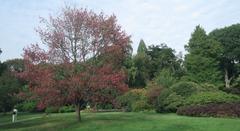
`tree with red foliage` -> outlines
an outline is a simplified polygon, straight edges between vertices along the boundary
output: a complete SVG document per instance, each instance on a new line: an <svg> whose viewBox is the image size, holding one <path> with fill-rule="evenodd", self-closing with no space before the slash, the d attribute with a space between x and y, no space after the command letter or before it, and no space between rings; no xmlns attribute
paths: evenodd
<svg viewBox="0 0 240 131"><path fill-rule="evenodd" d="M24 49L25 71L19 75L29 82L29 88L32 94L31 96L39 101L38 108L44 108L50 105L62 105L68 103L75 105L78 120L81 121L80 111L86 102L99 103L108 101L110 102L114 102L114 94L120 94L128 90L127 84L125 84L126 76L121 66L129 50L130 37L125 33L117 23L115 15L107 16L102 13L98 14L95 13L86 9L81 9L65 7L60 15L56 17L50 16L49 20L45 19L40 20L43 25L36 30L40 35L42 43L47 46L48 50L43 50L36 44Z"/></svg>

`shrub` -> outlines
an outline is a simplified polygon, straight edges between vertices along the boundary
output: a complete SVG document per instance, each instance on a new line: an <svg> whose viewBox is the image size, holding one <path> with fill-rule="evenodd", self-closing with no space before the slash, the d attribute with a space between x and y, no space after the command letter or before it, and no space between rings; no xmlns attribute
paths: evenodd
<svg viewBox="0 0 240 131"><path fill-rule="evenodd" d="M155 107L157 105L157 101L158 97L163 90L163 88L159 86L154 83L149 83L147 87L147 93L146 93L148 101L149 104Z"/></svg>
<svg viewBox="0 0 240 131"><path fill-rule="evenodd" d="M233 117L240 117L240 103L229 103L217 104L211 103L213 104L199 105L189 106L181 107L177 110L177 114L179 115L196 116L205 116L220 117L224 117L228 116Z"/></svg>
<svg viewBox="0 0 240 131"><path fill-rule="evenodd" d="M182 96L175 94L177 93L173 93L169 95L164 101L165 108L164 106L165 110L165 111L170 112L176 112L179 107L183 105L184 98Z"/></svg>
<svg viewBox="0 0 240 131"><path fill-rule="evenodd" d="M219 90L218 87L212 84L206 83L200 85L204 91L218 91Z"/></svg>
<svg viewBox="0 0 240 131"><path fill-rule="evenodd" d="M58 113L59 108L57 107L48 107L45 109L45 113L49 114L50 113Z"/></svg>
<svg viewBox="0 0 240 131"><path fill-rule="evenodd" d="M146 94L146 90L144 89L133 89L129 91L123 95L118 97L117 100L120 104L122 108L123 107L126 111L132 111L132 105L136 102L140 100L145 100L147 99Z"/></svg>
<svg viewBox="0 0 240 131"><path fill-rule="evenodd" d="M225 88L222 90L228 93L239 95L240 95L240 87L233 87L229 88Z"/></svg>
<svg viewBox="0 0 240 131"><path fill-rule="evenodd" d="M37 112L37 102L33 101L27 101L22 103L21 103L17 105L16 106L17 109L22 112Z"/></svg>
<svg viewBox="0 0 240 131"><path fill-rule="evenodd" d="M183 104L188 105L202 105L212 103L231 103L238 102L240 101L240 97L236 95L231 94L227 94L227 93L220 91L216 91L218 92L200 92L196 94L194 94L186 99L185 103Z"/></svg>
<svg viewBox="0 0 240 131"><path fill-rule="evenodd" d="M138 100L140 101L135 101L137 102L133 103L132 107L132 111L136 112L141 111L150 110L151 108L151 107L147 102L146 100Z"/></svg>
<svg viewBox="0 0 240 131"><path fill-rule="evenodd" d="M233 81L233 85L232 86L236 88L240 88L240 75Z"/></svg>
<svg viewBox="0 0 240 131"><path fill-rule="evenodd" d="M177 81L175 77L174 78L171 72L169 71L171 70L164 69L155 77L155 81L157 84L162 86L168 88L173 85L173 84L177 82Z"/></svg>
<svg viewBox="0 0 240 131"><path fill-rule="evenodd" d="M74 112L75 110L74 106L62 106L64 107L60 107L58 111L60 113Z"/></svg>
<svg viewBox="0 0 240 131"><path fill-rule="evenodd" d="M160 94L157 98L157 103L155 107L156 112L161 113L162 112L166 112L165 106L165 102L164 102L167 97L172 93L171 90L170 90L166 88L162 90Z"/></svg>
<svg viewBox="0 0 240 131"><path fill-rule="evenodd" d="M197 84L193 82L181 82L177 83L170 87L170 89L178 95L185 97L187 97L193 94L202 90L202 88Z"/></svg>

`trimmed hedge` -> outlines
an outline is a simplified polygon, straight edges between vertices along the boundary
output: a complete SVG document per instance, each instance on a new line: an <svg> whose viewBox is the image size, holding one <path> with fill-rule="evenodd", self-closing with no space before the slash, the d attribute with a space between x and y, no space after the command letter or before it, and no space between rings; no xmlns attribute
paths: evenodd
<svg viewBox="0 0 240 131"><path fill-rule="evenodd" d="M216 91L218 92L200 92L196 94L194 94L189 97L185 100L184 105L203 105L213 103L233 103L240 102L240 97L236 95L231 94L227 94L227 93L220 91Z"/></svg>
<svg viewBox="0 0 240 131"><path fill-rule="evenodd" d="M213 103L211 104L201 105L189 106L181 107L177 110L177 114L179 115L194 116L200 116L223 117L240 117L240 103L229 103L217 104Z"/></svg>

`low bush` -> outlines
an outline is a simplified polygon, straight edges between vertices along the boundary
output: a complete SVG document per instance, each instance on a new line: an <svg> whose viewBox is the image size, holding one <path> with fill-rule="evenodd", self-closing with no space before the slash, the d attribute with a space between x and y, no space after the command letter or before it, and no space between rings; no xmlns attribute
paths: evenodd
<svg viewBox="0 0 240 131"><path fill-rule="evenodd" d="M225 88L222 90L228 93L239 95L240 95L240 86L238 87Z"/></svg>
<svg viewBox="0 0 240 131"><path fill-rule="evenodd" d="M240 88L240 73L239 75L233 82L232 87L239 88Z"/></svg>
<svg viewBox="0 0 240 131"><path fill-rule="evenodd" d="M148 110L152 109L150 105L151 104L148 104L146 100L138 100L140 101L136 101L136 102L132 104L132 111L136 112Z"/></svg>
<svg viewBox="0 0 240 131"><path fill-rule="evenodd" d="M97 109L105 109L105 110L109 109L113 109L114 108L113 104L107 103L103 103L101 104L97 104L96 108L97 106Z"/></svg>
<svg viewBox="0 0 240 131"><path fill-rule="evenodd" d="M33 101L27 101L16 105L16 109L18 109L18 111L25 112L37 112L38 111L37 108L37 102Z"/></svg>
<svg viewBox="0 0 240 131"><path fill-rule="evenodd" d="M159 96L164 89L163 87L157 85L156 83L152 82L153 83L149 83L147 87L147 91L146 96L147 94L148 103L154 107L157 105L157 100Z"/></svg>
<svg viewBox="0 0 240 131"><path fill-rule="evenodd" d="M59 107L48 107L45 109L45 113L49 114L50 113L58 113L59 109Z"/></svg>
<svg viewBox="0 0 240 131"><path fill-rule="evenodd" d="M126 110L124 111L132 111L132 107L135 102L143 100L147 100L146 94L146 90L144 89L133 89L129 91L128 92L121 96L117 97L117 101L120 103L121 107L122 107Z"/></svg>
<svg viewBox="0 0 240 131"><path fill-rule="evenodd" d="M157 98L157 102L155 108L156 112L160 113L165 112L166 112L165 106L166 106L164 101L165 101L166 98L172 93L171 90L170 90L166 88L162 90L160 94Z"/></svg>
<svg viewBox="0 0 240 131"><path fill-rule="evenodd" d="M62 106L64 107L60 107L58 110L59 113L63 113L74 112L75 110L74 106Z"/></svg>
<svg viewBox="0 0 240 131"><path fill-rule="evenodd" d="M219 104L211 103L213 104L199 105L189 106L181 107L177 110L177 114L179 115L196 116L220 117L240 117L240 103L227 103Z"/></svg>
<svg viewBox="0 0 240 131"><path fill-rule="evenodd" d="M202 91L202 88L197 84L193 82L180 82L178 83L177 83L170 87L170 89L178 95L185 97L187 97L191 95L200 91Z"/></svg>
<svg viewBox="0 0 240 131"><path fill-rule="evenodd" d="M236 95L231 94L227 94L227 93L220 91L216 91L218 92L200 92L196 94L194 94L186 99L184 103L184 105L203 105L211 103L231 103L240 102L240 97Z"/></svg>
<svg viewBox="0 0 240 131"><path fill-rule="evenodd" d="M184 101L184 98L182 96L175 94L177 93L173 93L171 94L165 99L163 103L164 103L165 107L164 107L165 109L164 110L168 112L176 112L178 108L182 106Z"/></svg>
<svg viewBox="0 0 240 131"><path fill-rule="evenodd" d="M203 91L218 91L219 90L218 87L212 84L206 83L199 85L202 87Z"/></svg>

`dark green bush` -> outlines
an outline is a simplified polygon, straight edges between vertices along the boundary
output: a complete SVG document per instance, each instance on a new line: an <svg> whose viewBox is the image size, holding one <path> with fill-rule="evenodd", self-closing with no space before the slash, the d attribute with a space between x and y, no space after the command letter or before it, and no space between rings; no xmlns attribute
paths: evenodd
<svg viewBox="0 0 240 131"><path fill-rule="evenodd" d="M197 84L193 82L181 82L177 83L170 87L170 89L178 95L185 97L187 97L193 94L202 90L202 88Z"/></svg>
<svg viewBox="0 0 240 131"><path fill-rule="evenodd" d="M58 111L59 113L63 113L74 112L75 110L74 106L62 106L64 107L60 107Z"/></svg>
<svg viewBox="0 0 240 131"><path fill-rule="evenodd" d="M165 107L164 107L167 112L176 112L178 108L182 106L184 101L184 98L182 96L175 94L177 93L173 93L169 95L164 101L164 103Z"/></svg>
<svg viewBox="0 0 240 131"><path fill-rule="evenodd" d="M105 110L109 109L113 109L114 108L113 104L107 103L101 103L103 104L98 104L97 107L97 109L105 109Z"/></svg>
<svg viewBox="0 0 240 131"><path fill-rule="evenodd" d="M238 102L240 101L240 97L236 95L231 94L227 94L227 93L220 91L216 91L218 92L200 92L196 94L194 94L186 99L184 103L184 105L202 105L212 103L231 103Z"/></svg>
<svg viewBox="0 0 240 131"><path fill-rule="evenodd" d="M228 93L239 95L240 95L240 87L233 87L229 88L225 88L222 90Z"/></svg>
<svg viewBox="0 0 240 131"><path fill-rule="evenodd" d="M240 88L240 74L233 82L233 83L232 87L239 88Z"/></svg>
<svg viewBox="0 0 240 131"><path fill-rule="evenodd" d="M45 113L49 114L50 113L58 113L59 109L59 107L48 107L45 109Z"/></svg>
<svg viewBox="0 0 240 131"><path fill-rule="evenodd" d="M162 90L160 94L157 98L157 103L155 107L156 112L161 113L162 112L166 112L165 105L165 99L172 93L171 90L170 90L166 88Z"/></svg>

